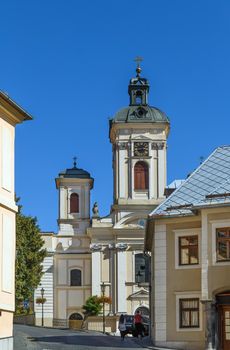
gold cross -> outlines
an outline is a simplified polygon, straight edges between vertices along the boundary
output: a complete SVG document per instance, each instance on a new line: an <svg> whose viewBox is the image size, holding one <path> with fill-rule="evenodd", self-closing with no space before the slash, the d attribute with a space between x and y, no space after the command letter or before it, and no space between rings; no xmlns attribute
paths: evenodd
<svg viewBox="0 0 230 350"><path fill-rule="evenodd" d="M137 63L137 67L140 67L140 64L143 60L143 58L139 56L138 56L133 60Z"/></svg>

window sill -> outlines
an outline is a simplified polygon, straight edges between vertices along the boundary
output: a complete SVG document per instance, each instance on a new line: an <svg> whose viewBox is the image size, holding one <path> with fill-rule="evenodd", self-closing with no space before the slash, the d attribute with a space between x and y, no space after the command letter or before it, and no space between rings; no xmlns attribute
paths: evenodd
<svg viewBox="0 0 230 350"><path fill-rule="evenodd" d="M148 193L149 190L147 189L134 189L134 192L141 193Z"/></svg>
<svg viewBox="0 0 230 350"><path fill-rule="evenodd" d="M189 328L190 327L186 328L181 328L177 329L177 332L198 332L202 331L202 328L200 327L195 327Z"/></svg>
<svg viewBox="0 0 230 350"><path fill-rule="evenodd" d="M190 264L192 265L178 265L174 268L177 270L178 268L179 270L182 269L182 270L185 269L200 269L201 267L201 265L199 264L193 264L195 265Z"/></svg>
<svg viewBox="0 0 230 350"><path fill-rule="evenodd" d="M228 260L224 261L215 261L213 264L213 266L229 266L230 265L230 261Z"/></svg>

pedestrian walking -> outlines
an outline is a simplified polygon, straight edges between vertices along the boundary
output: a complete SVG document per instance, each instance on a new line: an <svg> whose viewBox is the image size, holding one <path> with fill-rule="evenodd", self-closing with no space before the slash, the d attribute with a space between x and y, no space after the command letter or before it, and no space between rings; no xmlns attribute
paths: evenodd
<svg viewBox="0 0 230 350"><path fill-rule="evenodd" d="M120 332L121 338L123 340L124 340L126 333L126 331L125 318L123 314L121 314L119 319L119 323L118 328Z"/></svg>
<svg viewBox="0 0 230 350"><path fill-rule="evenodd" d="M134 320L135 330L138 338L143 338L143 330L142 317L139 311L140 310L137 310L134 316Z"/></svg>

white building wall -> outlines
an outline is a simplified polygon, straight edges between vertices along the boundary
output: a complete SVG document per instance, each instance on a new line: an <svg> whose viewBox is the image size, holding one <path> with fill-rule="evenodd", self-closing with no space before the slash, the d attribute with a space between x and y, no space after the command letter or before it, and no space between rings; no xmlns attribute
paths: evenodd
<svg viewBox="0 0 230 350"><path fill-rule="evenodd" d="M166 185L166 176L165 172L166 168L165 161L165 151L163 148L162 150L158 150L158 170L159 176L158 180L159 190L159 198L161 198L164 196L164 192Z"/></svg>
<svg viewBox="0 0 230 350"><path fill-rule="evenodd" d="M154 184L156 181L156 174L154 166L154 157L152 156L149 163L149 180L150 178L149 185L149 198L151 199L155 198L156 194L155 195ZM149 152L153 152L150 146L150 148Z"/></svg>
<svg viewBox="0 0 230 350"><path fill-rule="evenodd" d="M63 219L66 218L67 214L66 215L67 211L67 192L65 188L64 187L60 187L59 198L59 218Z"/></svg>
<svg viewBox="0 0 230 350"><path fill-rule="evenodd" d="M97 252L92 252L92 295L100 295L101 293L101 285L100 287L101 281L101 254L100 250L99 252L95 251Z"/></svg>
<svg viewBox="0 0 230 350"><path fill-rule="evenodd" d="M125 287L126 277L126 252L124 251L118 251L117 254L117 303L118 301L117 309L119 313L126 313L127 311L126 291L126 285Z"/></svg>
<svg viewBox="0 0 230 350"><path fill-rule="evenodd" d="M2 273L2 281L1 288L3 292L9 293L13 293L14 283L14 269L12 266L12 262L14 258L15 244L15 228L14 217L12 217L12 215L3 214L2 217Z"/></svg>
<svg viewBox="0 0 230 350"><path fill-rule="evenodd" d="M34 308L35 312L36 324L41 324L42 312L42 308L41 304L36 304L36 299L41 297L41 288L44 288L44 298L46 298L46 301L43 306L44 318L44 325L51 326L52 326L53 314L53 306L54 308L53 301L53 287L54 289L53 280L53 272L54 268L53 263L53 256L49 256L44 259L43 266L43 270L44 274L43 275L39 286L35 291L34 300L35 298L35 303Z"/></svg>
<svg viewBox="0 0 230 350"><path fill-rule="evenodd" d="M11 130L7 127L3 126L2 129L2 158L1 156L2 166L1 168L2 172L2 177L1 175L2 181L2 188L6 189L6 190L11 192L12 191L13 181L13 170L12 165L13 152L12 135Z"/></svg>
<svg viewBox="0 0 230 350"><path fill-rule="evenodd" d="M126 155L126 150L124 149L120 149L119 152L119 197L121 198L125 198L126 196L126 186L127 170L126 172L127 167L125 163Z"/></svg>

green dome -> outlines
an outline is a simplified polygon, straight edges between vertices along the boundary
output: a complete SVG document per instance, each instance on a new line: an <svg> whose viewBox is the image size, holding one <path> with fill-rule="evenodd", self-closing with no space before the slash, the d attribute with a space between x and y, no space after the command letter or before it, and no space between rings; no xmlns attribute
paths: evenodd
<svg viewBox="0 0 230 350"><path fill-rule="evenodd" d="M155 107L152 107L148 105L131 105L131 106L123 108L116 113L111 121L113 123L131 122L144 123L142 122L151 123L151 122L158 123L156 122L163 123L169 123L169 120L165 113L159 109Z"/></svg>
<svg viewBox="0 0 230 350"><path fill-rule="evenodd" d="M59 173L59 177L66 178L76 178L89 179L91 178L90 173L82 169L81 169L74 167L73 168L67 169Z"/></svg>

